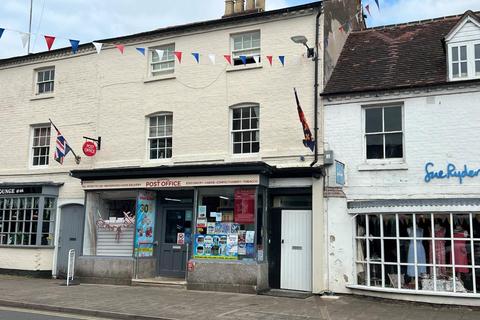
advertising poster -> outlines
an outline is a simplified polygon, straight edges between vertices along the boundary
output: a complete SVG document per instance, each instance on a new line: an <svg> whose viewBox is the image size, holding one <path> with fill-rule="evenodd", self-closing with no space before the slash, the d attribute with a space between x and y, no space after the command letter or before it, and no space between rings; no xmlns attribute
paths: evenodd
<svg viewBox="0 0 480 320"><path fill-rule="evenodd" d="M156 211L155 206L156 201L155 192L145 191L139 191L137 198L136 217L135 240L135 255L138 257L149 257L153 256L153 248L155 224L155 215Z"/></svg>
<svg viewBox="0 0 480 320"><path fill-rule="evenodd" d="M232 250L232 245L229 246L229 240L230 235L223 234L205 235L195 234L194 251L194 258L220 259L231 260L236 260L238 255L237 253L236 244L234 250Z"/></svg>
<svg viewBox="0 0 480 320"><path fill-rule="evenodd" d="M240 224L253 224L255 219L255 189L236 189L234 196L234 222Z"/></svg>
<svg viewBox="0 0 480 320"><path fill-rule="evenodd" d="M198 206L198 213L197 217L200 219L206 219L207 215L207 207L205 206Z"/></svg>

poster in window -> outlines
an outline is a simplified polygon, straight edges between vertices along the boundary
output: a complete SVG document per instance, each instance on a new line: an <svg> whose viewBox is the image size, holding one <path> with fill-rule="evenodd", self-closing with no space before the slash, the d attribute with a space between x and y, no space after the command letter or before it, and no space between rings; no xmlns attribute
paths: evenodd
<svg viewBox="0 0 480 320"><path fill-rule="evenodd" d="M153 256L154 231L155 229L155 205L156 201L155 196L155 192L145 191L142 190L138 193L137 200L136 216L135 241L135 254L139 257L149 257Z"/></svg>
<svg viewBox="0 0 480 320"><path fill-rule="evenodd" d="M255 216L255 189L236 189L234 196L234 222L240 224L253 224Z"/></svg>
<svg viewBox="0 0 480 320"><path fill-rule="evenodd" d="M215 259L236 260L238 256L237 251L238 251L236 241L229 241L229 235L223 234L205 235L195 234L194 251L194 257L202 259Z"/></svg>

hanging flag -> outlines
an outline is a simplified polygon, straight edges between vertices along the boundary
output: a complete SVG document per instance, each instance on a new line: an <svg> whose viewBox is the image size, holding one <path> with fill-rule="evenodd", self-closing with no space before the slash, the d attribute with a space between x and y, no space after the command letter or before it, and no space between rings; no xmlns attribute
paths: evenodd
<svg viewBox="0 0 480 320"><path fill-rule="evenodd" d="M30 34L28 33L20 32L21 36L21 37L23 48L27 48L26 47L30 38Z"/></svg>
<svg viewBox="0 0 480 320"><path fill-rule="evenodd" d="M379 4L379 0L375 0L375 2L377 6L378 10L380 10Z"/></svg>
<svg viewBox="0 0 480 320"><path fill-rule="evenodd" d="M124 54L124 52L125 46L120 44L114 46L122 53L120 54Z"/></svg>
<svg viewBox="0 0 480 320"><path fill-rule="evenodd" d="M67 154L71 151L75 158L76 163L79 164L81 158L75 154L73 150L69 145L64 137L60 132L53 122L49 119L51 124L55 129L57 131L56 148L54 156L54 159L61 164L63 164L64 159Z"/></svg>
<svg viewBox="0 0 480 320"><path fill-rule="evenodd" d="M297 110L299 117L301 123L303 128L304 136L303 142L304 146L310 148L311 151L314 151L315 143L313 139L312 134L310 130L304 114L300 104L296 89L294 88L295 97L297 105Z"/></svg>
<svg viewBox="0 0 480 320"><path fill-rule="evenodd" d="M182 52L180 51L174 51L174 54L178 60L179 63L181 63L182 57Z"/></svg>
<svg viewBox="0 0 480 320"><path fill-rule="evenodd" d="M69 39L69 40L71 44L73 54L76 54L78 52L79 42L80 42L79 40L75 40Z"/></svg>
<svg viewBox="0 0 480 320"><path fill-rule="evenodd" d="M48 50L50 51L53 44L55 40L55 37L53 36L49 36L45 35L44 37L47 45Z"/></svg>
<svg viewBox="0 0 480 320"><path fill-rule="evenodd" d="M365 8L370 16L371 16L370 9L369 8L369 4L365 6Z"/></svg>
<svg viewBox="0 0 480 320"><path fill-rule="evenodd" d="M272 66L273 62L273 56L269 55L271 56L266 56L266 57L269 62L270 66Z"/></svg>
<svg viewBox="0 0 480 320"><path fill-rule="evenodd" d="M259 64L260 62L260 55L254 55L253 58L256 64Z"/></svg>
<svg viewBox="0 0 480 320"><path fill-rule="evenodd" d="M341 32L344 32L345 30L342 24L339 28L340 33Z"/></svg>
<svg viewBox="0 0 480 320"><path fill-rule="evenodd" d="M0 28L0 40L2 36L4 31L6 30L4 28Z"/></svg>
<svg viewBox="0 0 480 320"><path fill-rule="evenodd" d="M246 65L247 61L247 57L242 55L243 56L239 56L239 57L244 65Z"/></svg>
<svg viewBox="0 0 480 320"><path fill-rule="evenodd" d="M100 53L102 49L103 43L96 42L92 42L92 43L94 46L97 52L97 54L101 54Z"/></svg>
<svg viewBox="0 0 480 320"><path fill-rule="evenodd" d="M285 65L285 56L280 56L278 57L280 61L283 66Z"/></svg>
<svg viewBox="0 0 480 320"><path fill-rule="evenodd" d="M145 56L145 48L138 47L140 48L136 48L137 51L144 56Z"/></svg>
<svg viewBox="0 0 480 320"><path fill-rule="evenodd" d="M159 61L163 60L164 52L164 50L159 49L155 49L156 54L157 53L159 60Z"/></svg>
<svg viewBox="0 0 480 320"><path fill-rule="evenodd" d="M224 55L224 57L228 63L229 64L231 65L232 64L231 55Z"/></svg>
<svg viewBox="0 0 480 320"><path fill-rule="evenodd" d="M208 56L212 64L215 65L216 63L216 55L214 54L209 54Z"/></svg>
<svg viewBox="0 0 480 320"><path fill-rule="evenodd" d="M192 55L195 59L198 65L199 61L200 55L199 53L192 53Z"/></svg>

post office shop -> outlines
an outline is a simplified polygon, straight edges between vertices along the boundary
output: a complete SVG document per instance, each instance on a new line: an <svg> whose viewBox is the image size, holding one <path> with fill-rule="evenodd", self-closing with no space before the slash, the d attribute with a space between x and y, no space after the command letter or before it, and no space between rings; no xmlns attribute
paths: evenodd
<svg viewBox="0 0 480 320"><path fill-rule="evenodd" d="M123 169L102 169L73 171L72 176L82 179L82 187L86 193L85 223L82 227L83 237L82 255L77 260L77 273L83 281L103 282L125 284L140 282L171 282L184 284L190 289L220 290L243 292L256 292L269 288L274 281L268 277L280 278L280 266L269 270L267 253L269 249L267 238L281 240L281 236L276 234L272 237L267 223L269 213L267 209L274 200L268 198L270 180L275 177L293 173L271 167L264 163L237 163L232 164ZM301 208L311 210L311 187L293 189L277 189L273 192L276 204L280 207L282 202L295 206L295 199L307 199L301 203ZM312 179L312 168L294 172ZM310 244L305 244L302 249L307 250Z"/></svg>

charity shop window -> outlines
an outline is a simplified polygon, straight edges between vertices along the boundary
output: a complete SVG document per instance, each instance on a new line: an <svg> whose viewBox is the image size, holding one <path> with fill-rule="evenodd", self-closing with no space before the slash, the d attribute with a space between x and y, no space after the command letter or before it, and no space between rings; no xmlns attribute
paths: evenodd
<svg viewBox="0 0 480 320"><path fill-rule="evenodd" d="M170 43L169 45L165 45L157 47L154 47L149 50L150 68L150 74L153 76L157 76L159 75L173 73L175 66L175 55L174 57L175 45Z"/></svg>
<svg viewBox="0 0 480 320"><path fill-rule="evenodd" d="M149 117L148 145L149 155L149 159L153 160L156 159L166 159L172 157L172 143L173 121L173 115L170 113L163 113Z"/></svg>
<svg viewBox="0 0 480 320"><path fill-rule="evenodd" d="M229 187L224 188L206 188L199 191L199 199L198 203L194 239L194 245L193 254L195 258L204 259L231 260L250 260L252 261L256 259L256 246L261 244L261 240L258 241L256 233L261 232L261 228L255 228L257 217L257 211L260 216L263 212L261 208L257 208L257 188ZM260 224L264 220L260 219Z"/></svg>
<svg viewBox="0 0 480 320"><path fill-rule="evenodd" d="M232 63L234 65L254 64L260 61L261 50L260 37L260 31L252 31L254 32L249 32L231 35Z"/></svg>
<svg viewBox="0 0 480 320"><path fill-rule="evenodd" d="M404 213L362 214L356 216L356 254L355 258L356 262L357 283L362 286L392 289L400 289L416 291L425 291L459 293L480 293L480 213L472 212L458 213Z"/></svg>
<svg viewBox="0 0 480 320"><path fill-rule="evenodd" d="M31 164L36 167L39 166L46 166L49 164L50 142L51 129L50 126L44 126L40 127L32 127L33 132L32 137L31 149L32 157Z"/></svg>
<svg viewBox="0 0 480 320"><path fill-rule="evenodd" d="M13 246L54 246L54 241L55 220L56 206L56 198L50 197L33 197L26 196L22 197L8 197L0 198L0 245Z"/></svg>
<svg viewBox="0 0 480 320"><path fill-rule="evenodd" d="M36 71L36 94L54 93L55 68L54 67L50 67L48 68L40 69Z"/></svg>
<svg viewBox="0 0 480 320"><path fill-rule="evenodd" d="M403 123L402 106L386 106L384 107L368 107L364 109L365 127L365 135L366 157L367 160L376 159L400 159L404 157L403 138Z"/></svg>
<svg viewBox="0 0 480 320"><path fill-rule="evenodd" d="M259 105L252 105L250 106L241 106L232 108L232 139L233 153L237 154L259 153L260 141L259 135L260 133L259 126Z"/></svg>

